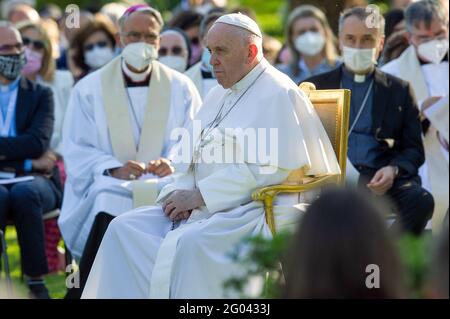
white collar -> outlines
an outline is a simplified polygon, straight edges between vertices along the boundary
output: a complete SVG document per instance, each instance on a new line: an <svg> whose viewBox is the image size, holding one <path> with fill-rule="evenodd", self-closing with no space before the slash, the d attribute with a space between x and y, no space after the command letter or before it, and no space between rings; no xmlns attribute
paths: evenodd
<svg viewBox="0 0 450 319"><path fill-rule="evenodd" d="M230 88L233 92L234 93L245 90L246 89L253 83L264 69L267 68L268 64L267 60L263 58L246 76L236 83Z"/></svg>
<svg viewBox="0 0 450 319"><path fill-rule="evenodd" d="M134 82L141 82L143 81L147 78L151 71L151 64L149 65L147 70L144 72L140 73L136 73L130 70L123 59L122 60L122 69L125 74Z"/></svg>

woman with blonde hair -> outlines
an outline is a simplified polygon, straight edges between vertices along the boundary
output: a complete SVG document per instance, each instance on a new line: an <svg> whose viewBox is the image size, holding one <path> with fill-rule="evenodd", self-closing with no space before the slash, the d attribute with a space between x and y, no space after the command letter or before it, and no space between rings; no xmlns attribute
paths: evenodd
<svg viewBox="0 0 450 319"><path fill-rule="evenodd" d="M337 53L336 46L336 39L331 29L324 13L316 7L311 5L302 5L298 7L289 15L286 30L286 40L291 56L290 63L285 65L278 65L279 70L288 75L292 80L298 84L308 77L330 71L340 64Z"/></svg>

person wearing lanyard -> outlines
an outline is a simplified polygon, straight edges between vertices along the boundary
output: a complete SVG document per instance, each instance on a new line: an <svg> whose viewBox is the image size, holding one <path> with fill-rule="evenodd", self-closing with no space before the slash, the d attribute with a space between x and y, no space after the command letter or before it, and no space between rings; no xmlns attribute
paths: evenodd
<svg viewBox="0 0 450 319"><path fill-rule="evenodd" d="M0 229L5 229L7 219L12 218L15 224L20 247L23 272L27 279L30 291L30 298L50 298L42 276L48 273L48 268L44 243L44 230L42 218L43 213L47 212L59 207L62 196L58 177L55 173L54 166L56 159L52 159L46 156L53 128L53 96L51 90L21 77L20 74L25 62L23 43L19 31L7 23L0 21L0 170L4 176L8 175L17 177L29 175L34 175L32 180L0 185Z"/></svg>
<svg viewBox="0 0 450 319"><path fill-rule="evenodd" d="M359 173L358 185L363 189L370 191L376 196L386 196L392 204L393 211L399 215L398 221L403 230L415 234L421 234L432 214L434 207L434 201L432 195L422 188L418 170L424 161L424 150L421 137L421 128L416 104L408 83L380 71L375 65L384 43L384 18L380 15L373 16L363 8L356 7L346 11L341 15L339 27L339 40L343 55L344 65L334 70L305 80L315 84L318 89L335 89L340 87L351 90L350 121L348 147L348 166L353 165Z"/></svg>

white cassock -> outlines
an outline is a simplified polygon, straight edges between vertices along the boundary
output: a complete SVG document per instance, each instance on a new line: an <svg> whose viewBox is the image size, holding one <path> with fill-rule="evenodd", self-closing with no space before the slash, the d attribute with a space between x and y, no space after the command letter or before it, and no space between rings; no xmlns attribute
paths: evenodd
<svg viewBox="0 0 450 319"><path fill-rule="evenodd" d="M208 78L206 79L202 77L201 67L202 63L203 62L198 62L198 63L194 65L185 72L185 75L189 77L192 80L196 87L202 98L203 99L205 98L211 89L218 85L217 79L213 78Z"/></svg>
<svg viewBox="0 0 450 319"><path fill-rule="evenodd" d="M168 157L170 149L177 141L169 136L174 128L188 126L202 103L195 86L187 77L164 66L158 62L153 62L150 86L144 87L129 87L125 93L122 72L123 64L118 57L103 68L82 79L74 88L65 119L63 135L64 156L67 173L62 209L58 222L66 244L75 258L80 258L97 212L105 212L115 216L138 206L133 200L135 195L133 187L128 182L103 175L106 169L120 167L128 160L139 160L146 163L160 157ZM162 79L166 76L167 84L163 85L161 80L155 79L158 69ZM157 188L158 180L154 178L148 180ZM162 112L163 105L158 102L163 100L166 105L166 113ZM161 93L166 93L165 98L158 99ZM123 94L117 94L121 89ZM128 103L131 98L132 106ZM142 153L144 149L150 151Z"/></svg>
<svg viewBox="0 0 450 319"><path fill-rule="evenodd" d="M198 163L194 171L190 170L180 176L172 183L164 187L158 197L158 202L162 202L174 190L199 188L206 205L194 210L189 219L182 222L172 231L172 223L164 214L160 206L143 207L120 216L111 223L102 242L83 292L83 298L222 298L228 296L223 288L223 281L242 270L228 255L238 243L248 236L257 235L272 236L266 223L262 203L251 201L251 194L258 188L283 182L291 172L303 167L308 175L321 175L336 174L340 172L334 152L322 125L310 102L293 82L263 59L252 71L230 89L214 88L207 97L196 119L200 120L202 127L208 127L223 106L222 115L232 109L209 137L201 152L202 162ZM271 145L258 132L258 150L252 149L248 144L240 142L227 132L227 128L256 129L266 132L275 127L278 133ZM299 212L291 207L299 202L298 194L282 196L275 210L277 225L289 224L298 218ZM227 163L206 160L212 149L224 155L235 149L244 160ZM265 146L267 151L272 146L277 146L275 161L256 154L275 154L261 151Z"/></svg>
<svg viewBox="0 0 450 319"><path fill-rule="evenodd" d="M412 45L404 51L400 57L384 65L381 70L409 82L414 92L419 108L426 98L434 96L439 96L446 97L449 93L449 66L448 61L444 61L438 64L428 64L420 65L415 49ZM437 137L437 131L434 125L431 125L426 135L423 137L424 141L425 155L426 161L419 171L422 181L422 186L433 194L435 206L432 222L433 232L438 231L441 227L447 210L449 206L449 164L447 151L443 149Z"/></svg>

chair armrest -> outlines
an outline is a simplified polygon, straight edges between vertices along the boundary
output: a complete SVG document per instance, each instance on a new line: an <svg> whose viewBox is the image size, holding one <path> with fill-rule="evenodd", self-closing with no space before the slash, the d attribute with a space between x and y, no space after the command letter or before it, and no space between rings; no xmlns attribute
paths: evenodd
<svg viewBox="0 0 450 319"><path fill-rule="evenodd" d="M328 184L337 183L339 179L339 174L335 175L330 175L319 177L314 178L310 181L303 184L297 185L278 185L268 186L257 190L252 193L252 199L255 201L260 201L264 203L265 214L266 216L266 221L272 233L275 234L275 221L273 211L273 202L277 195L281 193L301 193L309 191Z"/></svg>

